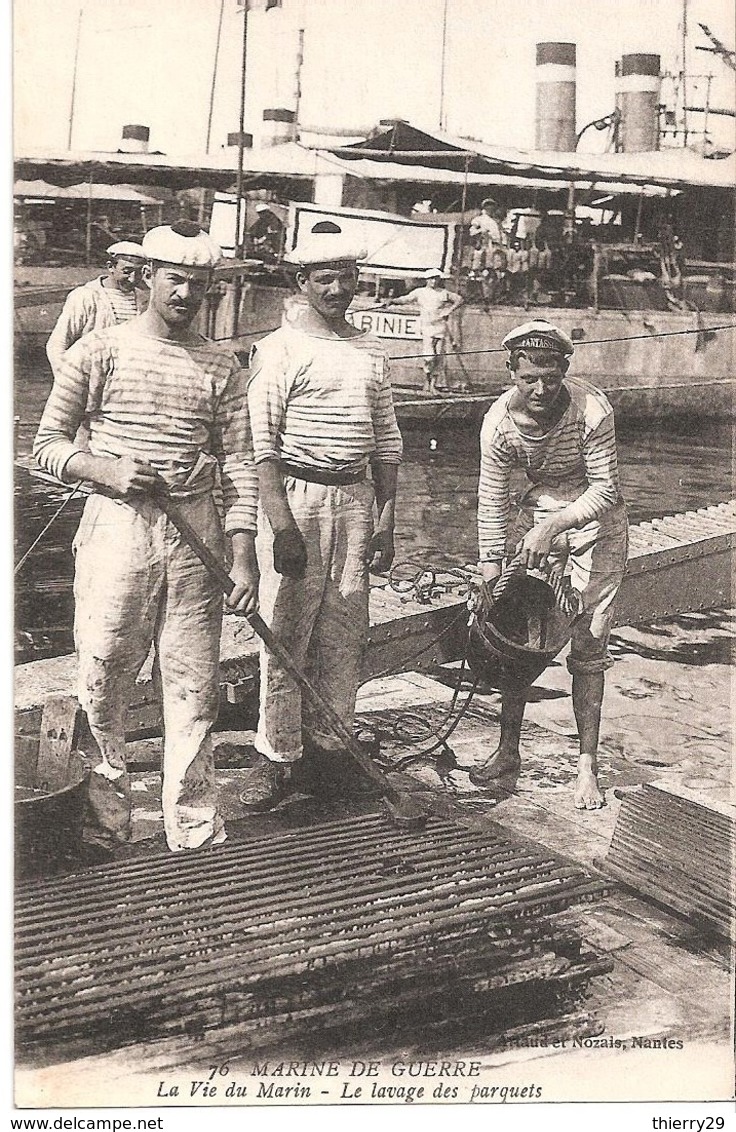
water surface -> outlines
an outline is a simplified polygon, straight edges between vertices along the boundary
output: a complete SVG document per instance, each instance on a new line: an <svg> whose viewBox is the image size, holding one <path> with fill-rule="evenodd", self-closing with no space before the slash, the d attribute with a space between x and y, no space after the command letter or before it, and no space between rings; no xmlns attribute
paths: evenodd
<svg viewBox="0 0 736 1132"><path fill-rule="evenodd" d="M405 459L401 469L397 510L397 560L409 560L423 567L449 567L473 561L476 555L476 497L479 460L478 425L443 429L433 436L428 428L405 431ZM619 458L623 490L632 523L728 500L734 493L732 427L708 421L677 432L670 427L619 427ZM75 498L31 555L16 581L16 659L24 661L72 651L72 541L84 501ZM17 562L67 494L58 488L37 480L19 468L15 486L15 556ZM29 364L18 371L15 413L21 422L17 430L16 452L27 458L49 385Z"/></svg>

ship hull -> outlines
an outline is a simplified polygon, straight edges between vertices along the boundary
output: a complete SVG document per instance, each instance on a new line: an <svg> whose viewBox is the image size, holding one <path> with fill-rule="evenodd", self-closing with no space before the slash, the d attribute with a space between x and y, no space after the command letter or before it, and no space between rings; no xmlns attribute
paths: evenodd
<svg viewBox="0 0 736 1132"><path fill-rule="evenodd" d="M422 345L416 318L399 317L389 309L377 322L369 301L361 296L355 303L354 320L377 328L391 359L391 372L400 416L409 421L436 420L440 410L443 420L457 421L482 410L508 385L504 353L499 344L508 330L534 316L543 316L563 329L577 342L572 372L604 390L620 414L649 420L679 416L729 417L733 414L736 385L736 316L726 313L713 313L504 306L487 310L467 304L455 317L453 331L455 346L449 350L441 397L423 396ZM246 283L241 292L237 321L233 285L227 285L205 314L204 331L243 350L281 323L288 294L283 289ZM16 349L22 351L42 348L61 309L70 281L67 268L63 280L48 277L16 289L15 324Z"/></svg>

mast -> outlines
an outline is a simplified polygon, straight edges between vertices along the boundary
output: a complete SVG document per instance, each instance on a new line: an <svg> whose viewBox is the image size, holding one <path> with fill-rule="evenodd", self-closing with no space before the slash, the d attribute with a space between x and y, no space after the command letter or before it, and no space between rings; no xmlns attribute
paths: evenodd
<svg viewBox="0 0 736 1132"><path fill-rule="evenodd" d="M455 285L459 290L462 265L464 251L464 238L465 222L467 207L467 195L470 154L466 152L464 164L464 174L461 203L461 217L460 226L459 245L457 253L457 264L455 278Z"/></svg>
<svg viewBox="0 0 736 1132"><path fill-rule="evenodd" d="M448 7L448 0L443 0L442 39L440 73L440 91L439 114L439 129L444 132L446 128L445 99L445 78L447 35Z"/></svg>
<svg viewBox="0 0 736 1132"><path fill-rule="evenodd" d="M205 154L209 154L211 138L211 134L216 87L218 65L221 41L225 0L220 0L220 4L214 54L208 113L205 150Z"/></svg>
<svg viewBox="0 0 736 1132"><path fill-rule="evenodd" d="M302 71L304 59L304 46L305 30L302 26L298 31L297 65L296 74L295 105L295 140L299 141L300 134L299 129L299 121L302 93Z"/></svg>
<svg viewBox="0 0 736 1132"><path fill-rule="evenodd" d="M242 8L243 14L242 48L241 61L241 80L238 141L238 159L236 189L236 227L235 252L236 258L242 258L244 253L244 233L241 225L243 206L244 128L245 120L246 72L248 3L244 3Z"/></svg>
<svg viewBox="0 0 736 1132"><path fill-rule="evenodd" d="M69 116L69 123L67 145L67 149L71 152L72 144L72 136L75 108L78 66L80 48L81 32L83 12L83 5L80 4L78 15L75 46Z"/></svg>
<svg viewBox="0 0 736 1132"><path fill-rule="evenodd" d="M688 0L683 0L682 11L682 89L683 111L683 143L686 148L688 141L687 92L687 40Z"/></svg>

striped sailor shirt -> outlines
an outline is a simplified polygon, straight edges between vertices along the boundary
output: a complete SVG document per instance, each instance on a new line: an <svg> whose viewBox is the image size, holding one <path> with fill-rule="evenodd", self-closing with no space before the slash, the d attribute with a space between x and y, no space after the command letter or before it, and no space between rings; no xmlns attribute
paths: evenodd
<svg viewBox="0 0 736 1132"><path fill-rule="evenodd" d="M350 338L323 338L286 325L262 339L252 351L248 397L256 463L273 458L301 467L348 474L364 470L372 457L386 463L400 463L402 455L402 441L394 410L387 357L380 342L369 333Z"/></svg>
<svg viewBox="0 0 736 1132"><path fill-rule="evenodd" d="M479 557L481 561L501 560L505 555L510 507L510 481L513 468L522 469L531 487L525 499L543 510L558 511L564 508L569 516L569 529L578 528L601 517L621 499L617 461L613 410L606 397L593 386L577 378L565 378L563 383L570 395L570 402L561 419L542 437L523 434L508 411L513 389L501 395L486 414L481 431L481 457L478 502Z"/></svg>
<svg viewBox="0 0 736 1132"><path fill-rule="evenodd" d="M138 314L138 306L135 291L127 293L115 288L104 288L106 296L113 310L115 318L116 324L120 324L129 320Z"/></svg>
<svg viewBox="0 0 736 1132"><path fill-rule="evenodd" d="M54 372L65 351L76 341L87 333L120 324L134 317L139 313L138 306L139 300L137 292L126 294L116 288L102 286L104 277L99 277L72 290L67 297L59 317L47 342L46 352Z"/></svg>
<svg viewBox="0 0 736 1132"><path fill-rule="evenodd" d="M89 426L89 448L93 455L113 457L127 456L147 461L161 474L176 499L194 498L214 489L216 464L220 465L226 531L255 530L257 510L257 474L254 463L246 396L246 374L230 351L195 334L186 342L160 339L142 332L137 318L122 325L90 333L73 345L60 361L52 390L44 410L34 445L34 454L42 467L62 480L70 457L82 450L73 440L84 417Z"/></svg>

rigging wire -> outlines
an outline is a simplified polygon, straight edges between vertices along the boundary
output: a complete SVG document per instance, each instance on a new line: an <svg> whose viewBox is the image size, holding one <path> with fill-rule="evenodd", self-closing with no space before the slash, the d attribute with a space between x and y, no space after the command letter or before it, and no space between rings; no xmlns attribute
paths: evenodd
<svg viewBox="0 0 736 1132"><path fill-rule="evenodd" d="M736 323L666 331L654 331L642 334L582 340L575 343L576 348L602 344L663 338L696 334L701 335L724 330L736 330ZM445 357L493 354L506 354L505 347L490 347L481 349L465 349L458 351L447 351ZM388 361L403 361L434 356L426 353L388 355ZM251 337L259 333L264 335L275 331L281 327L272 328L242 333L238 338ZM212 339L212 341L233 341L232 334Z"/></svg>
<svg viewBox="0 0 736 1132"><path fill-rule="evenodd" d="M36 547L40 542L53 524L66 508L83 486L83 482L79 481L74 487L61 504L21 558L14 568L14 577L18 574Z"/></svg>

